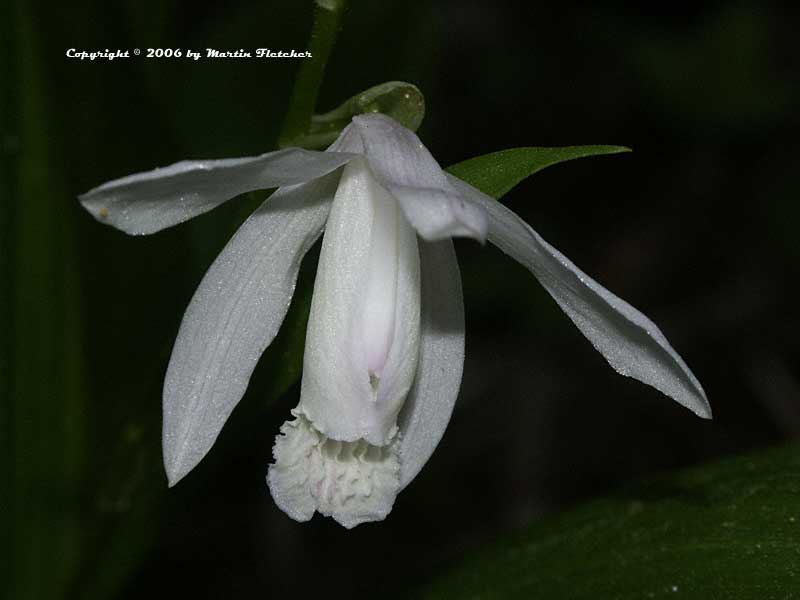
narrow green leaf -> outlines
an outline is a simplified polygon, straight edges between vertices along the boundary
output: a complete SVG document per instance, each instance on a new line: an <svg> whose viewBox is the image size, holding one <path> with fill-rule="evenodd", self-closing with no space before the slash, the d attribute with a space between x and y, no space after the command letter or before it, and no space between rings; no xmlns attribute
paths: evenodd
<svg viewBox="0 0 800 600"><path fill-rule="evenodd" d="M0 281L4 282L0 287L0 467L3 473L3 483L0 487L0 539L11 540L13 529L12 505L10 483L11 483L13 414L10 398L12 382L11 370L13 357L12 344L8 342L12 337L13 316L12 312L13 298L9 288L13 266L11 251L15 203L8 200L13 197L16 165L15 157L18 141L14 131L14 120L11 114L14 103L14 86L0 81ZM10 18L0 20L0 71L9 80L16 80L12 58L14 50L13 27ZM0 552L0 580L9 581L11 577L11 549L5 546ZM0 590L4 589L0 583Z"/></svg>
<svg viewBox="0 0 800 600"><path fill-rule="evenodd" d="M500 198L527 177L547 167L577 158L629 152L629 148L620 146L598 145L589 146L543 147L526 147L504 150L469 159L449 167L447 171L496 199Z"/></svg>
<svg viewBox="0 0 800 600"><path fill-rule="evenodd" d="M525 532L475 556L412 596L417 598L502 599L565 599L572 600L666 598L712 599L796 598L800 579L800 447L793 445L703 466L656 478L629 487L605 499L595 501L568 513L536 523Z"/></svg>
<svg viewBox="0 0 800 600"><path fill-rule="evenodd" d="M3 225L3 308L11 314L3 335L3 418L8 420L9 435L4 443L3 494L10 493L9 505L2 508L2 517L9 520L3 545L12 550L2 582L11 598L63 598L79 566L83 548L79 505L84 473L86 422L83 329L74 223L74 202L64 183L64 164L57 146L59 124L53 116L57 111L48 90L44 42L33 7L26 1L11 2L4 27L3 44L14 48L6 74L15 77L12 93L3 95L8 112L3 119L3 217L14 217Z"/></svg>

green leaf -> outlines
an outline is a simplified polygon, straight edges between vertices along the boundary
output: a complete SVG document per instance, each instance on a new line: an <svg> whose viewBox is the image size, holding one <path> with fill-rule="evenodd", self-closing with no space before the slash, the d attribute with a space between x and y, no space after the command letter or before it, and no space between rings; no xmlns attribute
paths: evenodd
<svg viewBox="0 0 800 600"><path fill-rule="evenodd" d="M648 480L562 515L536 523L525 532L471 558L413 596L420 598L586 599L609 598L621 599L672 598L710 599L796 598L800 579L800 447L793 445L724 461Z"/></svg>
<svg viewBox="0 0 800 600"><path fill-rule="evenodd" d="M0 366L2 483L0 487L0 514L4 546L11 550L8 560L0 560L6 598L62 598L75 576L83 551L80 500L85 472L86 407L83 320L76 238L74 202L65 185L66 159L57 144L58 108L48 88L46 40L38 26L40 16L27 1L10 2L8 17L0 27L0 48L9 55L0 63L4 77L14 83L3 86L0 139L3 145L2 160L0 219L2 289L0 293L2 360Z"/></svg>
<svg viewBox="0 0 800 600"><path fill-rule="evenodd" d="M544 147L526 147L504 150L480 156L456 164L446 169L449 173L465 181L495 199L499 199L524 179L545 168L563 162L584 157L630 152L629 148L621 146L598 145L588 146Z"/></svg>

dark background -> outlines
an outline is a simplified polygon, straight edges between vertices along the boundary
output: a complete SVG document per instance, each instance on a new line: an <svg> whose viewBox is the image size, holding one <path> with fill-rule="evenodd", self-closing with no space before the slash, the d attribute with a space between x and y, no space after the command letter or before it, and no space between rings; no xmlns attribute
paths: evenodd
<svg viewBox="0 0 800 600"><path fill-rule="evenodd" d="M197 598L372 594L401 591L503 534L644 475L776 443L800 434L797 296L793 293L800 265L797 225L800 208L800 87L795 15L778 2L669 2L669 12L649 3L544 3L352 1L327 72L318 108L326 111L363 89L389 79L418 84L428 103L420 137L443 166L502 148L614 143L633 147L633 154L586 159L548 169L520 184L504 200L585 271L656 321L705 387L716 419L703 421L652 389L614 374L526 270L491 247L457 240L467 310L467 355L462 391L447 433L433 458L384 522L346 531L328 518L297 525L275 507L264 481L274 436L299 397L296 384L273 402L271 380L282 368L279 356L267 355L210 455L177 488L167 491L160 456L161 382L182 313L206 268L262 194L251 194L177 228L138 239L99 225L81 210L74 196L107 180L184 159L251 156L274 148L298 62L289 60L146 59L82 62L64 57L67 48L305 49L312 16L311 2L83 2L55 14L45 3L15 1L3 28L2 129L2 402L8 584L15 598L161 597L172 593ZM308 292L314 274L314 252L307 259L299 290Z"/></svg>

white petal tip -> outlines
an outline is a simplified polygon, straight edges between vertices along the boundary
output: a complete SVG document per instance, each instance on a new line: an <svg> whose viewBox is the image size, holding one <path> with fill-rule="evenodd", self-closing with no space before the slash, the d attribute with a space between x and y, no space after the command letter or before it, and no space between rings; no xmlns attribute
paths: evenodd
<svg viewBox="0 0 800 600"><path fill-rule="evenodd" d="M707 399L705 392L699 382L680 357L675 354L678 365L681 369L678 375L669 380L654 376L648 381L641 377L634 377L653 387L683 406L700 418L709 420L713 418L712 409Z"/></svg>
<svg viewBox="0 0 800 600"><path fill-rule="evenodd" d="M165 472L167 477L168 487L171 488L181 481L188 473L192 469L185 470L172 467L166 464L165 460Z"/></svg>
<svg viewBox="0 0 800 600"><path fill-rule="evenodd" d="M371 446L362 440L355 442L341 442L329 439L319 433L305 416L294 410L295 420L284 423L273 447L275 463L270 465L267 477L267 484L278 507L298 523L308 521L316 511L331 517L349 530L362 523L383 520L390 512L399 488L399 459L394 445L383 447Z"/></svg>
<svg viewBox="0 0 800 600"><path fill-rule="evenodd" d="M687 369L681 359L681 363L686 370L682 380L679 376L668 379L653 376L648 378L638 374L633 374L627 369L612 361L604 354L605 358L616 372L626 377L630 377L652 387L693 413L698 417L704 419L713 419L712 410L704 391L692 373Z"/></svg>
<svg viewBox="0 0 800 600"><path fill-rule="evenodd" d="M699 418L709 420L713 419L712 410L709 404L704 398L700 399L693 399L690 401L677 400L673 395L667 395L689 410Z"/></svg>
<svg viewBox="0 0 800 600"><path fill-rule="evenodd" d="M162 442L163 464L169 488L173 487L186 477L199 463L205 455L205 452L197 453L198 448L185 447L182 449L175 442L180 436L165 433Z"/></svg>
<svg viewBox="0 0 800 600"><path fill-rule="evenodd" d="M699 417L703 419L712 420L713 418L712 410L710 406L706 401L705 403L696 409L693 409L693 412Z"/></svg>
<svg viewBox="0 0 800 600"><path fill-rule="evenodd" d="M91 191L78 196L79 204L99 222L110 225L109 218L111 216L109 208L101 203L98 203L97 200L92 197Z"/></svg>

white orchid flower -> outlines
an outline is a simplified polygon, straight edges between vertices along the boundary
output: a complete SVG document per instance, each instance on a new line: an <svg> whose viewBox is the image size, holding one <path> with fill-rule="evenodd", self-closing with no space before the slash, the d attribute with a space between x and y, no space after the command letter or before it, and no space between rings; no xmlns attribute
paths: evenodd
<svg viewBox="0 0 800 600"><path fill-rule="evenodd" d="M284 150L242 159L185 162L109 182L81 196L82 205L99 220L131 234L149 234L194 217L244 192L280 186L243 224L207 271L184 315L168 367L163 392L163 452L169 484L174 485L204 458L245 390L260 355L273 340L289 307L301 259L325 230L308 325L300 401L277 437L266 481L278 506L296 521L308 521L317 510L349 528L363 522L381 520L390 512L396 495L412 481L436 448L448 423L459 390L464 358L464 313L460 276L451 237L461 236L490 241L529 269L609 364L620 373L649 384L702 417L710 418L711 411L700 383L651 320L588 277L510 210L457 178L446 175L414 133L384 115L358 115L327 151Z"/></svg>

